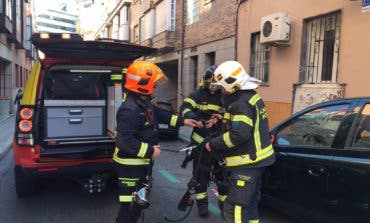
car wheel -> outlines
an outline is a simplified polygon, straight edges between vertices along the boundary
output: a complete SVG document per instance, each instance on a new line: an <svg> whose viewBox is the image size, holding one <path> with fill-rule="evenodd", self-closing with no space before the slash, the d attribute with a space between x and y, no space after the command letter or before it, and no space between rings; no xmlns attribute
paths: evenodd
<svg viewBox="0 0 370 223"><path fill-rule="evenodd" d="M24 174L20 167L15 167L14 171L15 173L15 189L18 196L19 197L25 197L30 195L34 193L36 189L35 180Z"/></svg>

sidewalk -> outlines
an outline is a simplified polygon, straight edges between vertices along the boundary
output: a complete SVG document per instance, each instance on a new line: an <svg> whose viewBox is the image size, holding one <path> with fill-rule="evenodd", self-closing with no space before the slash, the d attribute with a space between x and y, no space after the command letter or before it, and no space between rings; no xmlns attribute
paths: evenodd
<svg viewBox="0 0 370 223"><path fill-rule="evenodd" d="M0 114L0 159L6 154L11 147L11 145L13 138L15 123L15 115L9 115L5 116Z"/></svg>

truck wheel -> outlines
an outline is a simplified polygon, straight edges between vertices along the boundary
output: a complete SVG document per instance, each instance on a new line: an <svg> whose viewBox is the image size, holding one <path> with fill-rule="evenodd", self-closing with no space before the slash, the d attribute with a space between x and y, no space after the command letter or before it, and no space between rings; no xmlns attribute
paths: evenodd
<svg viewBox="0 0 370 223"><path fill-rule="evenodd" d="M20 167L16 167L14 168L15 176L15 189L18 196L19 197L25 197L30 195L34 193L36 188L35 185L35 181L28 176L24 174Z"/></svg>

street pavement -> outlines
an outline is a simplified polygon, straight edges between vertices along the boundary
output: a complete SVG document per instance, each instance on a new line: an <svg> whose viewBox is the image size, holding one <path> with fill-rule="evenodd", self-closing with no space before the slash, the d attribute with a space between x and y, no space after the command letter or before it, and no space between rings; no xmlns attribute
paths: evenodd
<svg viewBox="0 0 370 223"><path fill-rule="evenodd" d="M179 130L179 139L186 142L190 142L190 137L192 130L192 128L187 126L181 126Z"/></svg>
<svg viewBox="0 0 370 223"><path fill-rule="evenodd" d="M15 123L15 115L0 115L0 159L6 154L11 147L11 145L13 138Z"/></svg>

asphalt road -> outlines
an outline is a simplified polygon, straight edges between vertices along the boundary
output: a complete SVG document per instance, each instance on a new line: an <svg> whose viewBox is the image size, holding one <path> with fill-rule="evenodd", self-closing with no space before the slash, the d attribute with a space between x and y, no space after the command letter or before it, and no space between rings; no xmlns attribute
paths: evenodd
<svg viewBox="0 0 370 223"><path fill-rule="evenodd" d="M109 184L107 190L101 194L89 195L82 191L80 185L69 179L55 179L43 180L40 185L38 193L32 196L20 199L16 196L14 188L13 156L10 151L0 162L0 222L19 223L64 223L87 222L92 223L111 222L115 222L115 218L118 212L119 205L117 199L117 189L114 183ZM156 162L153 173L154 181L153 189L151 193L151 207L145 211L144 218L144 222L149 223L165 223L164 214L171 218L178 218L185 213L177 211L176 207L186 188L186 184L190 178L190 163L187 169L179 168L185 154L172 152L163 151L160 157ZM208 219L202 219L198 217L196 207L183 222L200 222L211 223L223 222L217 207L217 203L216 196L210 193L210 203L209 208L211 213ZM261 208L262 223L294 223L289 218L266 208ZM161 145L163 148L175 151L186 146L185 142L177 141L162 140ZM210 188L215 188L212 184Z"/></svg>

